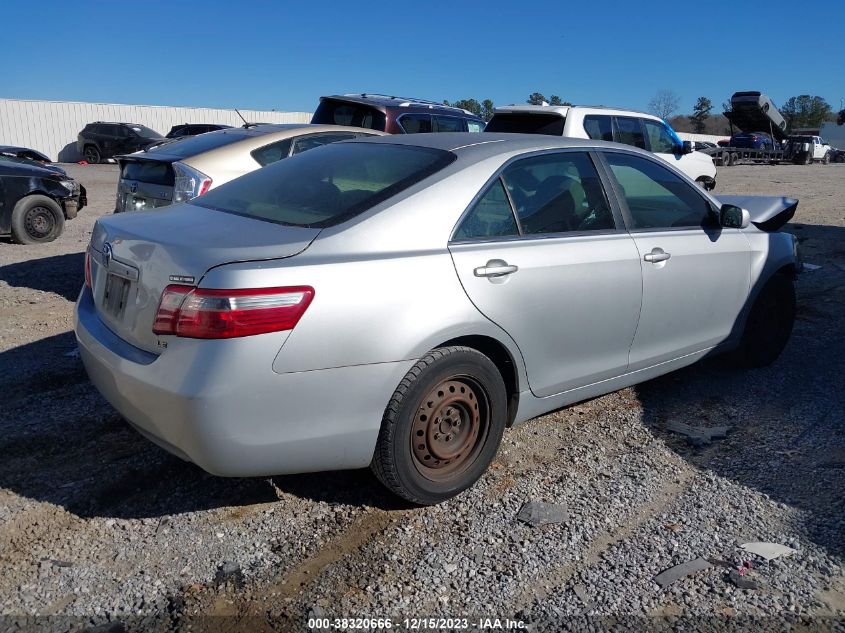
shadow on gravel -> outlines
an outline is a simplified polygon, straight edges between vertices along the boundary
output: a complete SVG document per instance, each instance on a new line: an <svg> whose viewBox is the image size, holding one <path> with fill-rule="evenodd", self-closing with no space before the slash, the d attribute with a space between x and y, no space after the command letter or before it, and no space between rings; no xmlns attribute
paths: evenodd
<svg viewBox="0 0 845 633"><path fill-rule="evenodd" d="M4 386L4 402L0 417L0 486L24 497L58 505L81 517L147 518L219 507L238 506L279 501L275 491L320 501L394 509L404 507L384 490L367 470L273 477L272 485L268 479L229 479L210 476L199 468L170 455L138 434L102 399L90 383L79 358L73 353L77 346L70 332L0 353L0 380Z"/></svg>
<svg viewBox="0 0 845 633"><path fill-rule="evenodd" d="M804 529L813 541L837 556L845 555L845 428L845 400L841 393L845 368L845 228L802 225L787 228L803 238L802 247L806 260L823 268L798 276L798 316L789 345L772 366L751 371L734 367L727 358L713 358L637 386L645 424L689 463L761 492L775 500L803 511ZM684 437L665 430L671 420L697 426L732 426L728 437L701 448L692 447ZM759 527L749 520L747 536L764 540L776 540L778 535L759 532Z"/></svg>
<svg viewBox="0 0 845 633"><path fill-rule="evenodd" d="M76 253L33 259L18 263L0 266L0 280L5 281L10 287L24 287L47 292L52 292L74 303L84 282L84 252Z"/></svg>

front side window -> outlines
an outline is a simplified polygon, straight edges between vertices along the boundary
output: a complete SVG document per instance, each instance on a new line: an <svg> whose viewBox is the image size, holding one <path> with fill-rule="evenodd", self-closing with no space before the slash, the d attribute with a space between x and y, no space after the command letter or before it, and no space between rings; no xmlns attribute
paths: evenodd
<svg viewBox="0 0 845 633"><path fill-rule="evenodd" d="M584 117L584 127L589 139L613 142L612 118L608 115L588 115Z"/></svg>
<svg viewBox="0 0 845 633"><path fill-rule="evenodd" d="M646 149L644 136L640 122L640 119L632 117L614 117L616 130L615 138L616 142L637 147L642 149Z"/></svg>
<svg viewBox="0 0 845 633"><path fill-rule="evenodd" d="M614 229L615 225L596 170L588 154L583 152L552 153L524 159L509 166L503 173L503 178L511 197L524 234L535 234Z"/></svg>
<svg viewBox="0 0 845 633"><path fill-rule="evenodd" d="M399 123L405 133L411 134L418 133L428 133L432 132L431 116L427 114L407 114L399 117Z"/></svg>
<svg viewBox="0 0 845 633"><path fill-rule="evenodd" d="M457 158L451 152L428 148L380 143L355 142L330 144L274 163L264 168L247 174L192 200L189 204L284 225L317 228L333 226L351 218L394 196L447 166Z"/></svg>
<svg viewBox="0 0 845 633"><path fill-rule="evenodd" d="M480 132L484 131L485 126L484 122L472 120L467 120L467 131L472 133L476 132Z"/></svg>
<svg viewBox="0 0 845 633"><path fill-rule="evenodd" d="M457 117L438 115L433 116L434 122L434 132L464 132L463 119Z"/></svg>
<svg viewBox="0 0 845 633"><path fill-rule="evenodd" d="M633 224L632 229L688 228L712 226L710 205L692 186L670 170L644 157L621 153L607 152L605 156L626 200Z"/></svg>
<svg viewBox="0 0 845 633"><path fill-rule="evenodd" d="M642 122L645 129L649 144L650 151L657 153L673 153L675 149L675 142L663 123L643 118Z"/></svg>
<svg viewBox="0 0 845 633"><path fill-rule="evenodd" d="M501 178L497 178L487 191L475 204L463 220L455 235L455 239L475 239L518 235L519 231Z"/></svg>

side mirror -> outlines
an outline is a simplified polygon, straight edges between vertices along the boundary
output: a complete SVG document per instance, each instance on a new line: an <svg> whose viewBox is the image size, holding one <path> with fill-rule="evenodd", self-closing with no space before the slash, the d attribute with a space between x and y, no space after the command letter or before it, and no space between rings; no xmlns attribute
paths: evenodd
<svg viewBox="0 0 845 633"><path fill-rule="evenodd" d="M688 154L693 152L694 150L693 143L689 141L683 141L682 146L682 154Z"/></svg>
<svg viewBox="0 0 845 633"><path fill-rule="evenodd" d="M720 210L719 218L721 227L730 228L745 229L750 223L750 216L747 210L734 205L724 204Z"/></svg>

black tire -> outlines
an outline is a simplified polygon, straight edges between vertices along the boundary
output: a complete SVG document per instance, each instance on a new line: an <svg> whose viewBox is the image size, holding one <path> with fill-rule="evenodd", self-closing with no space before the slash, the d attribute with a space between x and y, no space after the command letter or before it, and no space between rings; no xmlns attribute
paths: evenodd
<svg viewBox="0 0 845 633"><path fill-rule="evenodd" d="M97 147L93 145L86 145L84 148L83 153L85 160L90 164L97 164L101 161L101 156L99 151Z"/></svg>
<svg viewBox="0 0 845 633"><path fill-rule="evenodd" d="M490 359L472 348L455 346L435 349L425 355L407 373L395 391L385 411L371 467L377 478L395 494L415 504L430 505L449 499L473 485L489 466L498 449L507 420L507 402L505 386L501 374Z"/></svg>
<svg viewBox="0 0 845 633"><path fill-rule="evenodd" d="M706 191L708 190L707 186L706 181L703 177L698 179L697 178L695 182L702 190Z"/></svg>
<svg viewBox="0 0 845 633"><path fill-rule="evenodd" d="M830 163L831 161L830 154L829 152L825 154L822 160L822 163L826 165Z"/></svg>
<svg viewBox="0 0 845 633"><path fill-rule="evenodd" d="M770 365L780 356L790 337L794 324L796 313L796 299L794 278L791 274L776 273L766 284L757 296L749 314L737 353L739 363L746 367L757 368Z"/></svg>
<svg viewBox="0 0 845 633"><path fill-rule="evenodd" d="M812 150L811 150L806 153L805 160L805 165L809 165L813 163L813 154Z"/></svg>
<svg viewBox="0 0 845 633"><path fill-rule="evenodd" d="M834 159L834 162L839 163L845 163L845 153L841 152L837 153Z"/></svg>
<svg viewBox="0 0 845 633"><path fill-rule="evenodd" d="M13 210L11 220L11 230L13 240L21 244L30 244L52 242L62 233L64 224L64 213L62 209L55 201L48 197L40 195L32 195L25 197L18 201Z"/></svg>
<svg viewBox="0 0 845 633"><path fill-rule="evenodd" d="M728 165L730 166L735 166L738 160L738 155L735 153L731 152L728 156Z"/></svg>

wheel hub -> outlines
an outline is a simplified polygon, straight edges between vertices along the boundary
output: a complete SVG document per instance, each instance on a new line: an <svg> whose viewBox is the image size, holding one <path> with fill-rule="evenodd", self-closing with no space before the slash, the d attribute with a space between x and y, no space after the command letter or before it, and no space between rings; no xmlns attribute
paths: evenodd
<svg viewBox="0 0 845 633"><path fill-rule="evenodd" d="M443 381L432 389L422 400L414 418L411 434L411 447L417 468L426 477L437 479L463 469L472 462L486 433L488 409L483 391L475 382L467 378L452 378Z"/></svg>

